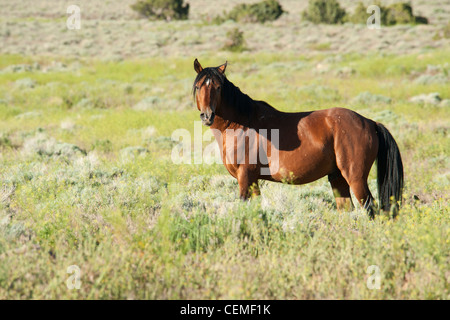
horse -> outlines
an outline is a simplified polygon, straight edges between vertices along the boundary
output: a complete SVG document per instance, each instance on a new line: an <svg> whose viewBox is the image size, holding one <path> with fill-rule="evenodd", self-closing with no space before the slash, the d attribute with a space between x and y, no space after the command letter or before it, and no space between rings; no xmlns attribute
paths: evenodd
<svg viewBox="0 0 450 320"><path fill-rule="evenodd" d="M254 196L260 195L258 180L265 180L279 182L287 182L298 185L309 183L328 175L338 211L354 209L350 190L372 219L378 211L367 183L368 176L375 159L377 163L378 208L386 212L392 212L395 218L401 204L403 188L403 164L397 143L386 127L351 110L343 108L336 108L305 112L282 112L263 101L253 100L226 78L225 73L227 62L217 67L203 68L196 58L193 66L197 74L192 89L202 124L211 128L218 143L223 163L230 174L238 180L240 198L246 200ZM255 160L254 153L262 155ZM239 151L245 154L238 159Z"/></svg>

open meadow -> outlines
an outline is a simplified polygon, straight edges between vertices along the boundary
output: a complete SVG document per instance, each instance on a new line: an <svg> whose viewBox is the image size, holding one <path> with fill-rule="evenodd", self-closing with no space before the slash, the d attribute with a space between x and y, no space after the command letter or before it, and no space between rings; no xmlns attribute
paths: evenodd
<svg viewBox="0 0 450 320"><path fill-rule="evenodd" d="M191 5L188 21L150 21L140 18L129 7L134 1L77 1L81 11L81 30L70 30L66 27L68 1L0 1L0 225L0 299L450 299L450 39L445 36L450 15L449 1L411 1L414 8L431 22L427 25L399 25L372 30L360 24L317 25L301 20L301 13L308 1L279 1L287 12L280 19L262 24L227 21L222 24L211 23L209 19L241 1L188 1ZM350 212L338 212L327 177L303 186L263 182L260 197L244 203L239 199L238 186L222 164L174 164L170 155L178 142L172 139L173 131L184 128L194 135L194 122L200 119L192 94L195 57L205 66L217 66L228 60L227 78L252 98L265 101L283 111L309 111L343 106L384 124L396 139L403 158L405 177L404 203L396 220L379 214L373 221L360 207ZM223 49L228 30L238 27L246 39L245 49L234 53ZM377 199L376 165L369 176L369 187ZM73 270L79 270L79 289L71 289ZM373 288L373 269L379 277L379 288ZM355 8L352 1L339 1L348 10Z"/></svg>

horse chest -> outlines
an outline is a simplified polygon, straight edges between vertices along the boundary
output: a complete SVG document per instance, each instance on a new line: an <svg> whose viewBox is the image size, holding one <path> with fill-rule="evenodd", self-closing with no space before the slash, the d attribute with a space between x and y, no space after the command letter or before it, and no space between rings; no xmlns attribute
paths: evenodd
<svg viewBox="0 0 450 320"><path fill-rule="evenodd" d="M237 178L237 173L239 166L234 160L233 158L232 160L229 153L227 159L227 151L226 153L227 147L225 141L222 145L222 147L220 148L222 160L224 165L228 171L233 177Z"/></svg>

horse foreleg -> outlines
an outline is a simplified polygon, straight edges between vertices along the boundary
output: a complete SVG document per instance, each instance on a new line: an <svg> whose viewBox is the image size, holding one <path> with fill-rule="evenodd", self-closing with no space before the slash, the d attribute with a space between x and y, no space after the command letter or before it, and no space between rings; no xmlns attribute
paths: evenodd
<svg viewBox="0 0 450 320"><path fill-rule="evenodd" d="M237 177L239 186L240 197L242 200L246 200L251 196L256 196L260 195L260 190L258 184L258 179L250 174L249 173L244 167L240 167L238 171Z"/></svg>
<svg viewBox="0 0 450 320"><path fill-rule="evenodd" d="M340 172L338 173L332 174L328 176L329 182L330 182L337 206L337 210L342 211L340 210L351 211L353 208L353 203L351 198L350 189L349 185Z"/></svg>

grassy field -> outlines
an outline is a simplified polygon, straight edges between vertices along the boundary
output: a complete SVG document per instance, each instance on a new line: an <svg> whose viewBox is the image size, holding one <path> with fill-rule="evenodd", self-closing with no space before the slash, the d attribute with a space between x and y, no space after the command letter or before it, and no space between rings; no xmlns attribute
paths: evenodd
<svg viewBox="0 0 450 320"><path fill-rule="evenodd" d="M187 42L148 47L152 54L143 58L144 47L133 55L127 46L110 56L103 56L104 48L84 51L61 43L62 53L55 49L47 52L38 45L34 53L30 43L8 37L0 54L0 299L376 299L449 299L450 263L450 139L450 48L448 40L437 40L437 46L418 46L410 52L394 44L392 49L341 51L332 43L325 52L313 48L298 50L294 46L281 53L273 42L270 50L251 45L259 39L251 36L249 50L237 54L218 50L209 45L193 44L198 50L183 54ZM405 168L404 205L395 221L381 215L371 221L362 209L338 213L327 178L303 186L263 182L260 197L244 203L239 200L237 183L221 164L177 165L171 161L171 152L176 143L170 138L174 130L183 128L194 134L194 124L199 118L191 93L195 73L192 63L198 57L203 66L216 66L228 60L227 77L254 99L263 100L284 111L303 111L345 106L386 125L399 144ZM182 29L187 26L208 29L211 35L221 27L205 25L198 19L187 22L161 23L130 20L147 28ZM11 8L11 17L1 17L0 24L14 31L29 23L52 25L58 19L52 16L43 21L29 21ZM68 289L72 274L67 269L74 264L80 269L80 289ZM370 265L380 270L380 289L370 289L371 278ZM374 167L368 180L372 192L376 197L376 171ZM283 28L274 23L260 27L278 32ZM339 26L339 32L359 27ZM408 28L421 35L420 27L401 27ZM441 26L437 24L428 27L437 31Z"/></svg>

